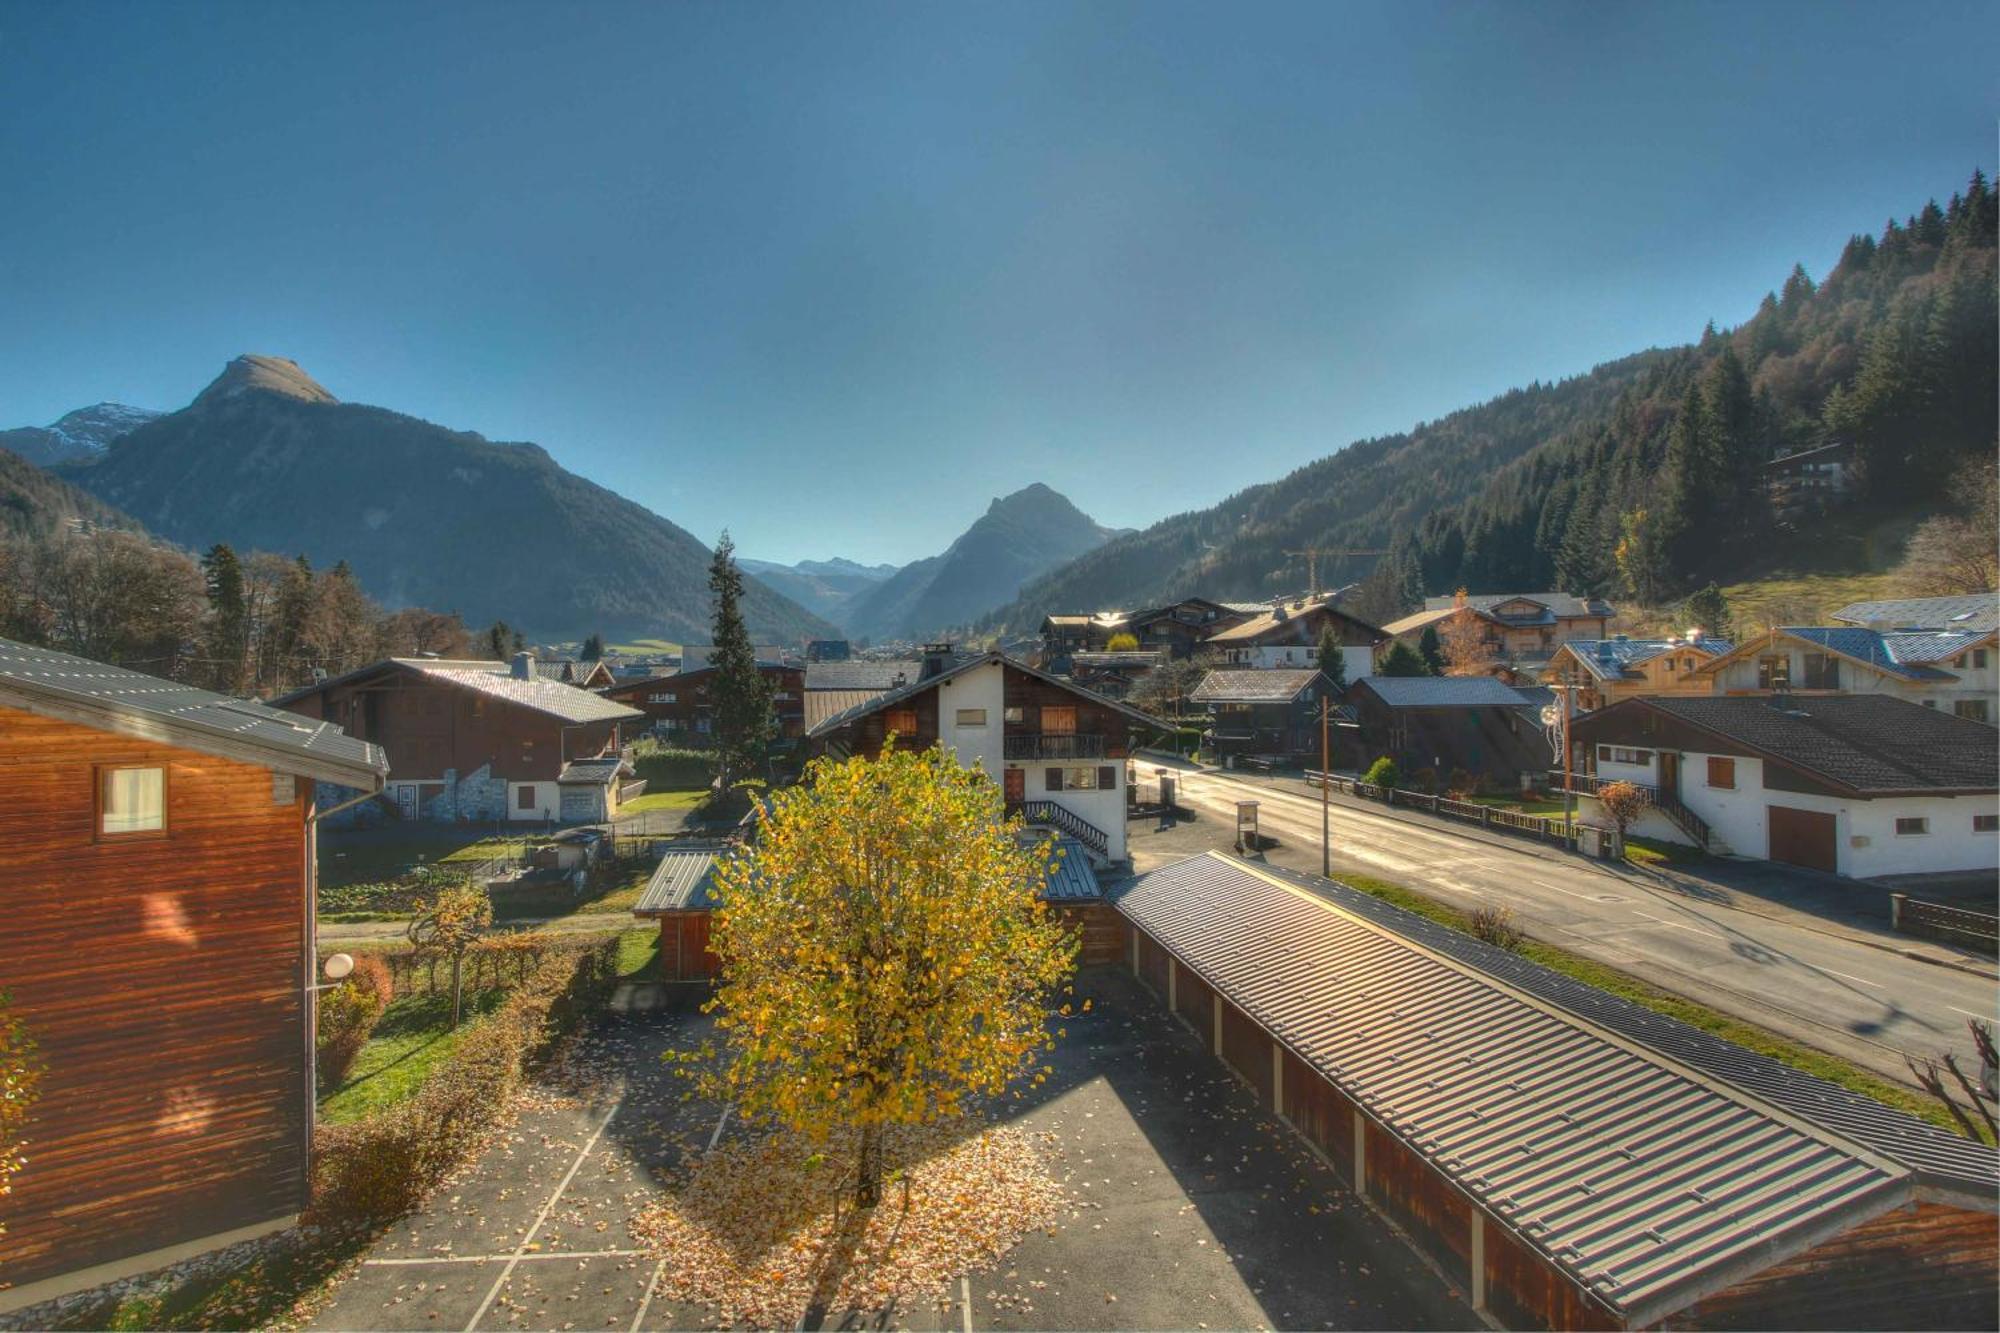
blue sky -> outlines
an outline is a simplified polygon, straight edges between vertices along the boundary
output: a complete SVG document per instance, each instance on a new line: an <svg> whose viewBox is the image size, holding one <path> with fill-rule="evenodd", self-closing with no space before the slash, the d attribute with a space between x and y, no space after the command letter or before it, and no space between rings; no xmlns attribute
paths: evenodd
<svg viewBox="0 0 2000 1333"><path fill-rule="evenodd" d="M711 539L727 524L747 555L903 561L937 551L998 495L1040 479L1106 523L1137 526L1515 386L1744 319L1797 260L1822 275L1847 238L1993 167L2000 29L1989 6L1682 5L668 4L212 5L0 2L0 426L40 423L99 399L178 408L240 351L291 355L337 395L548 448L558 460Z"/></svg>

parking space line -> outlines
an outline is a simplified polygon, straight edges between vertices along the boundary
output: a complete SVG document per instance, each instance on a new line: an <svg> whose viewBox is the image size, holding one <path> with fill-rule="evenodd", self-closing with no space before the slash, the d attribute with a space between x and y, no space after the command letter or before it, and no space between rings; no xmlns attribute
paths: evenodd
<svg viewBox="0 0 2000 1333"><path fill-rule="evenodd" d="M663 1256L657 1262L646 1287L640 1305L630 1326L630 1333L638 1333L652 1302L655 1291L664 1271L666 1260Z"/></svg>
<svg viewBox="0 0 2000 1333"><path fill-rule="evenodd" d="M395 1257L365 1259L362 1266L416 1266L441 1263L485 1263L503 1261L511 1256L506 1253L463 1255L445 1254L416 1258ZM520 1260L525 1261L606 1257L636 1257L646 1255L649 1251L633 1249L602 1249L583 1251L548 1251L520 1254Z"/></svg>
<svg viewBox="0 0 2000 1333"><path fill-rule="evenodd" d="M596 1145L622 1105L624 1092L621 1088L618 1096L551 1196L544 1204L532 1225L505 1265L465 1328L465 1333L473 1333L493 1303L502 1287L518 1264L556 1204Z"/></svg>
<svg viewBox="0 0 2000 1333"><path fill-rule="evenodd" d="M963 1333L972 1333L971 1299L968 1279L965 1275L961 1275L960 1283L961 1293L962 1327Z"/></svg>

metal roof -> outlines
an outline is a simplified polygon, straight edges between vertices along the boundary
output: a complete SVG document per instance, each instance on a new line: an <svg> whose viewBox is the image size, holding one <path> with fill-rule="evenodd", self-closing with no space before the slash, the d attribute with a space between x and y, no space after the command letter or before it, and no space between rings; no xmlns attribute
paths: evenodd
<svg viewBox="0 0 2000 1333"><path fill-rule="evenodd" d="M1883 646L1893 660L1905 665L1934 663L1955 657L1974 645L1992 642L1993 631L1914 631L1883 634Z"/></svg>
<svg viewBox="0 0 2000 1333"><path fill-rule="evenodd" d="M1051 837L1036 831L1024 831L1021 840L1034 846L1053 840L1062 853L1050 868L1040 896L1047 901L1056 902L1097 901L1103 895L1085 848L1075 839L1067 836Z"/></svg>
<svg viewBox="0 0 2000 1333"><path fill-rule="evenodd" d="M922 671L923 662L914 660L884 660L848 659L843 661L809 663L805 669L804 688L808 691L841 690L864 690L880 692L917 679Z"/></svg>
<svg viewBox="0 0 2000 1333"><path fill-rule="evenodd" d="M866 703L884 691L871 689L821 689L805 691L803 695L803 725L809 731L826 719Z"/></svg>
<svg viewBox="0 0 2000 1333"><path fill-rule="evenodd" d="M1984 632L2000 628L2000 593L1986 592L1977 594L1921 598L1890 599L1852 603L1831 614L1831 619L1861 626L1882 622L1895 629L1958 629Z"/></svg>
<svg viewBox="0 0 2000 1333"><path fill-rule="evenodd" d="M1718 657L1733 651L1734 645L1727 639L1704 637L1699 639L1634 639L1626 638L1569 640L1559 647L1555 656L1562 656L1565 651L1593 675L1601 679L1640 678L1633 668L1662 655L1690 651L1706 658Z"/></svg>
<svg viewBox="0 0 2000 1333"><path fill-rule="evenodd" d="M1769 1264L1914 1197L1911 1171L1864 1146L1563 1010L1319 894L1212 852L1141 875L1115 892L1117 907L1534 1249L1633 1326L1655 1322L1684 1307L1747 1261Z"/></svg>
<svg viewBox="0 0 2000 1333"><path fill-rule="evenodd" d="M1323 675L1317 669L1219 669L1209 671L1189 696L1191 703L1291 703Z"/></svg>
<svg viewBox="0 0 2000 1333"><path fill-rule="evenodd" d="M1431 676L1405 677L1372 675L1361 678L1354 683L1371 691L1390 708L1465 707L1527 707L1530 701L1521 692L1491 676Z"/></svg>
<svg viewBox="0 0 2000 1333"><path fill-rule="evenodd" d="M564 766L557 779L559 784L584 785L608 785L622 775L628 775L634 772L630 764L618 757L572 760Z"/></svg>
<svg viewBox="0 0 2000 1333"><path fill-rule="evenodd" d="M1083 687L1068 679L1052 675L996 651L958 661L936 674L881 693L807 727L808 737L825 735L874 712L908 699L971 670L990 665L998 665L1021 672L1148 726L1158 728L1164 725L1146 713Z"/></svg>
<svg viewBox="0 0 2000 1333"><path fill-rule="evenodd" d="M0 704L121 734L161 740L165 743L372 792L380 789L389 766L379 746L347 736L338 725L304 718L255 701L248 701L57 651L0 639Z"/></svg>
<svg viewBox="0 0 2000 1333"><path fill-rule="evenodd" d="M729 848L712 844L708 846L671 848L664 853L639 900L632 909L634 916L650 916L669 911L684 911L711 908L719 902L711 879L715 861Z"/></svg>
<svg viewBox="0 0 2000 1333"><path fill-rule="evenodd" d="M1765 636L1744 645L1746 652L1761 651L1775 635L1784 635L1858 661L1887 674L1910 680L1947 682L1956 679L1947 672L1916 662L1899 661L1890 646L1889 637L1877 631L1863 628L1841 626L1837 627L1782 627Z"/></svg>
<svg viewBox="0 0 2000 1333"><path fill-rule="evenodd" d="M511 663L486 660L463 660L424 658L389 658L289 692L272 702L282 708L299 699L394 668L416 672L443 683L459 686L574 724L640 718L644 713L617 703L591 690L540 678L521 679L513 675Z"/></svg>

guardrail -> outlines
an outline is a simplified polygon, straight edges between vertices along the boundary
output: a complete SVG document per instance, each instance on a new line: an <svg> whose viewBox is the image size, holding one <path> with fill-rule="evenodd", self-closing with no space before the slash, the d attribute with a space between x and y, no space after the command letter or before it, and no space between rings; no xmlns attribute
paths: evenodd
<svg viewBox="0 0 2000 1333"><path fill-rule="evenodd" d="M1028 823L1055 827L1073 837L1100 856L1108 857L1108 834L1072 811L1054 802L1045 800L1024 801L1016 807Z"/></svg>
<svg viewBox="0 0 2000 1333"><path fill-rule="evenodd" d="M1381 801L1389 805L1420 810L1464 822L1559 844L1566 844L1568 840L1562 820L1501 809L1479 803L1458 801L1444 796L1384 787L1332 774L1330 778L1333 790L1365 799ZM1330 776L1317 770L1305 770L1304 778L1308 786L1319 788Z"/></svg>
<svg viewBox="0 0 2000 1333"><path fill-rule="evenodd" d="M1975 909L1913 899L1899 891L1891 894L1892 927L1900 932L1964 944L1990 954L2000 954L2000 916Z"/></svg>

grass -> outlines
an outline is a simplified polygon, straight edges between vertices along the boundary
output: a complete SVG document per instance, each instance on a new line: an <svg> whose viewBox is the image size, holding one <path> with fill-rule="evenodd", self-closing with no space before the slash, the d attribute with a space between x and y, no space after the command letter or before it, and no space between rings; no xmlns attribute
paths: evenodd
<svg viewBox="0 0 2000 1333"><path fill-rule="evenodd" d="M648 656L662 654L676 654L682 652L682 645L669 641L650 638L640 638L624 643L606 645L606 652L613 655L624 656Z"/></svg>
<svg viewBox="0 0 2000 1333"><path fill-rule="evenodd" d="M427 824L411 829L405 837L373 831L356 834L328 833L321 836L318 868L321 883L329 886L391 880L419 865L475 862L499 855L518 855L526 843L522 838L496 836L465 830L454 830L448 825Z"/></svg>
<svg viewBox="0 0 2000 1333"><path fill-rule="evenodd" d="M439 1063L450 1054L474 1018L495 1008L506 993L505 988L492 988L464 995L464 1020L456 1030L451 1027L451 996L443 987L438 994L425 993L399 997L389 1005L341 1086L321 1099L318 1114L329 1123L345 1123L371 1116L412 1096Z"/></svg>
<svg viewBox="0 0 2000 1333"><path fill-rule="evenodd" d="M656 864L650 856L642 856L603 864L596 885L585 898L573 898L565 882L545 882L494 889L491 894L496 925L528 919L548 919L587 913L629 912L640 898Z"/></svg>
<svg viewBox="0 0 2000 1333"><path fill-rule="evenodd" d="M707 788L690 790L650 791L631 800L620 803L619 810L620 815L635 814L656 810L672 810L691 809L700 805L708 796Z"/></svg>
<svg viewBox="0 0 2000 1333"><path fill-rule="evenodd" d="M1884 599L1896 596L1894 575L1883 573L1804 573L1781 574L1722 587L1739 642L1761 632L1769 625L1826 624L1830 613L1852 602ZM1624 609L1614 625L1613 630L1644 638L1688 628L1676 604L1665 607Z"/></svg>
<svg viewBox="0 0 2000 1333"><path fill-rule="evenodd" d="M1533 962L1673 1018L1953 1132L1959 1132L1948 1112L1931 1098L1882 1079L1841 1058L1820 1052L1690 999L1675 995L1623 972L1552 945L1530 939L1523 942L1518 953ZM1471 934L1469 915L1401 885L1367 876L1341 875L1340 882L1450 928Z"/></svg>
<svg viewBox="0 0 2000 1333"><path fill-rule="evenodd" d="M1649 868L1662 865L1677 866L1699 864L1707 855L1699 849L1688 845L1636 837L1628 834L1625 839L1625 859L1635 865Z"/></svg>
<svg viewBox="0 0 2000 1333"><path fill-rule="evenodd" d="M617 972L621 981L643 981L657 979L659 966L659 931L657 926L650 926L622 931L618 937Z"/></svg>
<svg viewBox="0 0 2000 1333"><path fill-rule="evenodd" d="M1517 796L1471 795L1463 798L1470 803L1490 806L1496 809L1503 809L1522 814L1548 816L1560 816L1565 808L1560 800L1538 799L1525 800Z"/></svg>

